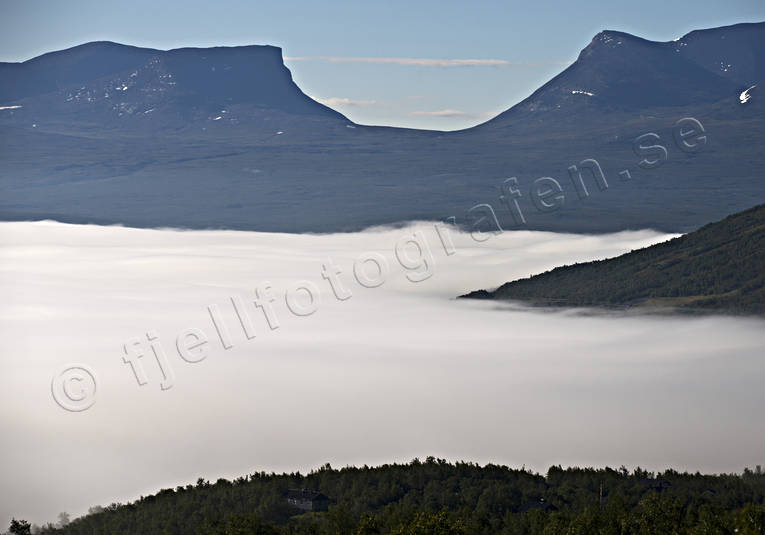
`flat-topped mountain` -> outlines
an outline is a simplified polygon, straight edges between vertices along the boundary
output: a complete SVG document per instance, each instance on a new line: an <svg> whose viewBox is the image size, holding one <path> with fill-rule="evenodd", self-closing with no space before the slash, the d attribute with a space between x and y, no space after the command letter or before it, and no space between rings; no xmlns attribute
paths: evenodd
<svg viewBox="0 0 765 535"><path fill-rule="evenodd" d="M480 290L461 297L469 298L524 301L532 304L562 306L601 306L672 307L693 311L765 314L765 204L702 227L698 230L672 240L610 259L560 267L542 274L506 283L493 291Z"/></svg>
<svg viewBox="0 0 765 535"><path fill-rule="evenodd" d="M165 51L99 42L50 53L22 63L0 63L0 158L0 219L56 219L64 221L195 228L229 228L295 232L353 230L371 225L456 216L459 223L468 224L467 212L476 204L491 204L502 227L588 232L646 228L684 232L765 199L762 141L765 131L765 112L757 87L765 75L765 22L695 31L675 41L656 43L610 29L597 34L570 66L522 102L482 125L458 133L362 126L306 96L294 82L276 46L187 48ZM592 157L600 163L610 187L581 199L568 175L569 167ZM702 122L710 142L703 152L691 154L677 148L672 127L685 116ZM567 199L557 211L539 211L530 199L536 178L556 177ZM642 157L633 151L634 139L650 131L659 135L668 155L660 167L645 171L637 166ZM511 213L497 191L507 177L517 177L524 222Z"/></svg>
<svg viewBox="0 0 765 535"><path fill-rule="evenodd" d="M0 69L11 83L0 90L0 98L21 107L6 119L19 125L30 118L38 122L40 127L66 129L71 133L79 130L92 131L96 124L105 130L118 130L123 135L136 131L144 134L161 133L169 129L178 130L198 129L199 123L212 127L214 122L222 120L227 123L249 123L250 128L257 128L273 115L284 114L325 118L330 120L348 122L344 116L306 96L293 81L289 70L284 66L280 47L254 46L173 49L168 51L131 47L109 42L94 42L44 56L19 64L0 64Z"/></svg>

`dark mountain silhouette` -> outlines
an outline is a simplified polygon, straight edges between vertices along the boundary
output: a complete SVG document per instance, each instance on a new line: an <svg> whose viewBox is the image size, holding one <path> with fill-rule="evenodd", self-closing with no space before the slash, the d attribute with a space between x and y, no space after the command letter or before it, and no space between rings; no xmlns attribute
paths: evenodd
<svg viewBox="0 0 765 535"><path fill-rule="evenodd" d="M675 239L610 259L560 267L535 276L507 283L490 292L483 290L473 292L462 297L482 299L520 300L536 304L562 306L607 306L674 307L693 311L765 314L765 204L734 215Z"/></svg>
<svg viewBox="0 0 765 535"><path fill-rule="evenodd" d="M455 218L469 225L468 211L476 204L491 204L502 227L594 232L650 227L670 231L687 231L765 199L762 146L765 114L756 87L764 75L765 22L696 31L678 40L660 44L609 29L598 34L581 53L578 60L522 102L482 125L458 133L362 126L308 97L295 85L277 47L255 46L161 51L100 42L48 54L17 64L1 64L0 115L0 219L52 218L73 222L121 223L136 226L215 227L297 232L350 230L405 220ZM679 150L672 127L684 116L699 119L707 133L707 146L699 153ZM634 138L648 132L658 133L669 154L661 166L644 170L637 165L644 156L633 152ZM602 191L589 179L588 195L581 199L567 169L591 157L599 162L609 186ZM558 211L541 210L531 201L536 178L546 176L557 178L566 201ZM516 177L524 222L506 207L498 191L507 177Z"/></svg>

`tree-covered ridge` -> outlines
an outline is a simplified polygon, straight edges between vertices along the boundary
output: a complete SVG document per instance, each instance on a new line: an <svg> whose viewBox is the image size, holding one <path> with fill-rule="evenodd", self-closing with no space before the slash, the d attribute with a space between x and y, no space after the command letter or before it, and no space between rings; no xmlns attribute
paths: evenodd
<svg viewBox="0 0 765 535"><path fill-rule="evenodd" d="M220 479L215 484L200 479L197 484L163 490L132 503L99 508L61 528L46 527L43 532L66 535L147 534L219 535L226 534L523 534L702 534L765 533L765 478L760 469L737 475L709 475L682 473L671 470L656 474L640 470L551 467L546 475L491 464L483 466L464 462L451 463L430 457L423 462L416 459L410 463L334 469L327 465L306 475L256 473L231 481ZM286 503L285 492L292 488L310 488L326 494L332 500L328 512L299 514Z"/></svg>
<svg viewBox="0 0 765 535"><path fill-rule="evenodd" d="M535 276L506 283L493 292L477 291L462 297L529 301L535 304L551 304L563 306L667 306L690 310L761 314L765 313L765 205L759 205L672 240L606 260L563 266Z"/></svg>

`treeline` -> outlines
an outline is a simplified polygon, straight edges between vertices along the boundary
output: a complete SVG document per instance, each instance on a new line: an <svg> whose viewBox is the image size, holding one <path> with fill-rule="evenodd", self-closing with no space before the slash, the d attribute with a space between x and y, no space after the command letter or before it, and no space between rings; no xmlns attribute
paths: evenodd
<svg viewBox="0 0 765 535"><path fill-rule="evenodd" d="M652 306L671 307L691 311L717 311L747 314L765 314L765 205L760 205L675 239L610 259L559 267L535 276L506 283L493 292L479 291L463 296L472 298L518 300L540 305L571 306Z"/></svg>
<svg viewBox="0 0 765 535"><path fill-rule="evenodd" d="M392 534L662 534L765 534L765 476L759 470L727 475L707 475L675 472L650 473L643 470L550 467L546 475L491 464L484 466L466 462L451 463L430 457L424 461L368 467L334 469L327 465L306 475L256 473L230 481L221 479L214 483L199 479L195 485L166 489L128 504L113 504L71 521L67 526L42 528L42 533L69 535L161 535ZM328 512L300 513L286 502L285 492L292 488L317 490L331 499Z"/></svg>

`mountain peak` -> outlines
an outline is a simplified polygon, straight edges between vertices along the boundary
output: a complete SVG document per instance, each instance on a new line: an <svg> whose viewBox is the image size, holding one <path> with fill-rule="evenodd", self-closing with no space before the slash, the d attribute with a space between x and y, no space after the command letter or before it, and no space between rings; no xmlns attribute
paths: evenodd
<svg viewBox="0 0 765 535"><path fill-rule="evenodd" d="M621 45L626 41L651 42L639 37L628 33L616 30L604 29L596 34L592 39L591 44L600 44L611 48L615 48Z"/></svg>
<svg viewBox="0 0 765 535"><path fill-rule="evenodd" d="M600 60L600 53L611 54L615 52L623 54L634 50L636 51L657 46L661 46L660 43L650 41L628 33L620 31L607 29L601 31L595 35L591 41L579 54L578 60L583 60L593 56Z"/></svg>
<svg viewBox="0 0 765 535"><path fill-rule="evenodd" d="M652 41L621 31L605 29L597 33L581 52L575 62L520 103L486 123L502 126L533 114L537 123L541 120L540 112L555 112L559 109L569 117L575 112L588 113L595 111L604 113L610 110L632 110L715 102L736 96L765 77L765 53L760 45L765 39L765 23L696 31L676 41L662 42Z"/></svg>

